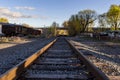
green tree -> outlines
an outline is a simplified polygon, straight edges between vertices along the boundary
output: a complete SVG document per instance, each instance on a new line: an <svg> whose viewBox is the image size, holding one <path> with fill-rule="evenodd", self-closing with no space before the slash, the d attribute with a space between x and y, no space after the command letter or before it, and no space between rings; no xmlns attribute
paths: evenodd
<svg viewBox="0 0 120 80"><path fill-rule="evenodd" d="M59 24L55 22L53 22L49 29L49 31L50 35L55 36L56 36L57 32L57 28L59 27Z"/></svg>
<svg viewBox="0 0 120 80"><path fill-rule="evenodd" d="M75 36L76 34L74 23L71 21L69 21L68 24L69 28L68 26L68 31L70 36Z"/></svg>
<svg viewBox="0 0 120 80"><path fill-rule="evenodd" d="M107 13L108 22L111 27L115 29L113 30L118 30L118 28L120 25L120 6L116 5L111 5L111 6L108 12Z"/></svg>
<svg viewBox="0 0 120 80"><path fill-rule="evenodd" d="M50 37L53 36L53 27L49 26L51 27L48 27L46 31L48 31L46 33L46 37Z"/></svg>
<svg viewBox="0 0 120 80"><path fill-rule="evenodd" d="M80 33L82 29L82 27L80 23L80 19L79 19L78 15L73 16L75 17L74 23L75 25L75 30L77 35L80 34Z"/></svg>
<svg viewBox="0 0 120 80"><path fill-rule="evenodd" d="M7 23L8 23L8 19L6 18L0 18L0 22Z"/></svg>
<svg viewBox="0 0 120 80"><path fill-rule="evenodd" d="M69 20L69 25L68 23L69 28L68 26L69 33L72 37L73 36L77 34L78 32L77 28L78 28L77 22L78 22L76 17L78 17L76 15L72 15L70 19Z"/></svg>
<svg viewBox="0 0 120 80"><path fill-rule="evenodd" d="M64 21L62 25L63 25L64 28L68 28L68 21Z"/></svg>
<svg viewBox="0 0 120 80"><path fill-rule="evenodd" d="M97 15L95 11L91 10L85 10L81 11L77 14L76 15L72 15L66 25L66 22L63 23L64 27L68 27L69 33L71 36L78 35L82 32L88 31L92 31L92 26L94 25L94 21L97 19Z"/></svg>

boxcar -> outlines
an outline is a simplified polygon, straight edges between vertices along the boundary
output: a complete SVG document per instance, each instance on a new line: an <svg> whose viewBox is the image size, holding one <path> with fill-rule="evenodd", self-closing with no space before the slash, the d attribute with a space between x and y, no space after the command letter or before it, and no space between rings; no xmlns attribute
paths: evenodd
<svg viewBox="0 0 120 80"><path fill-rule="evenodd" d="M7 36L12 36L16 34L17 33L17 29L14 25L10 24L3 24L2 27L2 33L3 33Z"/></svg>
<svg viewBox="0 0 120 80"><path fill-rule="evenodd" d="M33 29L35 28L27 27L22 25L12 24L7 23L5 24L1 24L2 29L1 27L2 30L0 31L7 36L13 36L24 35L22 36L29 35L40 35L41 33L41 31L37 30Z"/></svg>

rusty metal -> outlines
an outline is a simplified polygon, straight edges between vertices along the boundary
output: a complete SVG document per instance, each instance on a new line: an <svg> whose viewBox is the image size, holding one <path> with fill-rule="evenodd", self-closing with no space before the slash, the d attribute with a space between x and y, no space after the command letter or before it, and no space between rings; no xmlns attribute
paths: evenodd
<svg viewBox="0 0 120 80"><path fill-rule="evenodd" d="M67 40L66 38L66 40L69 44L71 47L75 52L80 60L82 60L85 65L86 65L90 72L94 75L96 79L94 80L109 80L109 78L100 70L93 64L84 56L82 52L81 52L76 48L74 46L71 42L71 40Z"/></svg>
<svg viewBox="0 0 120 80"><path fill-rule="evenodd" d="M31 56L26 59L11 69L5 73L1 75L0 76L0 80L15 80L18 76L19 78L19 76L23 70L24 71L31 63L32 65L32 61L33 62L43 53L51 46L55 43L53 42L56 42L57 39L54 40L38 51Z"/></svg>

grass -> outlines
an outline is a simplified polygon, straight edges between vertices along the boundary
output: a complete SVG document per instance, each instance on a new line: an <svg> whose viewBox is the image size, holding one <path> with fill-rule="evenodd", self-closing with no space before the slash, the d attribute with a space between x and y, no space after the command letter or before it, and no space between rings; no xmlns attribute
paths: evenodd
<svg viewBox="0 0 120 80"><path fill-rule="evenodd" d="M0 43L3 43L14 42L22 40L18 37L0 37Z"/></svg>
<svg viewBox="0 0 120 80"><path fill-rule="evenodd" d="M9 42L9 39L5 37L1 37L0 40L1 44L3 42Z"/></svg>

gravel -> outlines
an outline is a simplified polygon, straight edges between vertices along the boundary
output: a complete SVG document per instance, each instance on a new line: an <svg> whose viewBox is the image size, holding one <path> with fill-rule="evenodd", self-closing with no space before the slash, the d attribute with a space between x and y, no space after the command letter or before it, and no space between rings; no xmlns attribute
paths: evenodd
<svg viewBox="0 0 120 80"><path fill-rule="evenodd" d="M109 70L112 69L110 70L114 69L114 71L110 71L110 72L105 71L106 74L107 72L107 75L118 76L120 76L120 43L116 43L108 42L100 41L87 38L81 37L77 38L72 38L74 44L77 48L81 48L81 47L88 51L89 52L97 59L101 62L107 64L106 71L108 67ZM100 69L102 68L105 69L105 65L104 67L102 66ZM83 53L86 51L82 50L84 51Z"/></svg>
<svg viewBox="0 0 120 80"><path fill-rule="evenodd" d="M0 75L4 73L8 70L10 69L25 59L34 53L38 50L40 49L47 44L53 40L54 38L47 39L43 38L45 39L39 39L33 40L29 42L21 44L9 46L9 44L7 44L7 47L3 47L3 45L1 49L0 47L0 56L1 54L0 59ZM1 43L0 45L2 45Z"/></svg>

